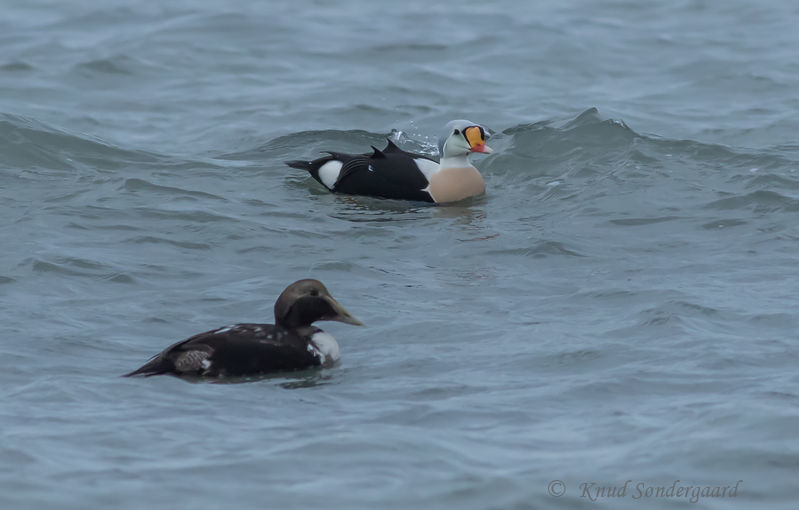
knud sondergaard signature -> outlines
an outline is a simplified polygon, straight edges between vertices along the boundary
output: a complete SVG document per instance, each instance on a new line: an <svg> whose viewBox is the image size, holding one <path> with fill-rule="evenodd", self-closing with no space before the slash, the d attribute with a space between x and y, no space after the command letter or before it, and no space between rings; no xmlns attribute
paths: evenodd
<svg viewBox="0 0 799 510"><path fill-rule="evenodd" d="M622 498L629 497L633 499L652 498L683 498L694 504L701 498L737 498L739 485L744 481L739 479L734 485L726 485L708 486L683 484L680 480L676 480L670 485L653 485L646 482L638 482L633 485L633 480L628 480L622 485L602 485L596 482L584 482L579 485L581 492L580 497L594 502L599 499L610 498Z"/></svg>

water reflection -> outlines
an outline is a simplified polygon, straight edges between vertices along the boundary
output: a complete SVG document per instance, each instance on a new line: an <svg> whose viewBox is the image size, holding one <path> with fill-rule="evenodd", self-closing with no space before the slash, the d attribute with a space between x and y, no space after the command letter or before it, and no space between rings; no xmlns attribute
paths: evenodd
<svg viewBox="0 0 799 510"><path fill-rule="evenodd" d="M264 374L238 377L216 378L213 379L196 376L182 376L178 378L190 383L197 384L240 384L258 382L276 382L281 387L285 389L294 389L309 388L328 384L332 379L332 374L318 369L309 369L295 372L283 372L271 374Z"/></svg>

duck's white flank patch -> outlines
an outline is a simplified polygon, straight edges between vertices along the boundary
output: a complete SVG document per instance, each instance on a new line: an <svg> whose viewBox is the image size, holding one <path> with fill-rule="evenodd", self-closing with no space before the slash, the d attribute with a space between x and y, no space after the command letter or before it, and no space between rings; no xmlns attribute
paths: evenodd
<svg viewBox="0 0 799 510"><path fill-rule="evenodd" d="M327 187L332 190L343 165L340 161L332 160L327 162L319 168L319 176L323 184Z"/></svg>
<svg viewBox="0 0 799 510"><path fill-rule="evenodd" d="M430 160L422 158L415 158L414 160L416 164L419 169L424 175L427 180L430 181L431 177L441 169L440 165Z"/></svg>
<svg viewBox="0 0 799 510"><path fill-rule="evenodd" d="M201 365L203 369L207 369L211 367L211 361L207 359L203 359L201 363Z"/></svg>
<svg viewBox="0 0 799 510"><path fill-rule="evenodd" d="M210 366L210 362L206 359L211 355L208 352L195 350L191 350L185 352L178 356L174 362L176 370L179 372L192 372L196 371L201 367L204 369L208 367L204 366L207 362Z"/></svg>
<svg viewBox="0 0 799 510"><path fill-rule="evenodd" d="M333 336L324 332L318 332L311 336L311 341L307 349L319 357L322 365L331 364L339 359L340 356L338 344Z"/></svg>

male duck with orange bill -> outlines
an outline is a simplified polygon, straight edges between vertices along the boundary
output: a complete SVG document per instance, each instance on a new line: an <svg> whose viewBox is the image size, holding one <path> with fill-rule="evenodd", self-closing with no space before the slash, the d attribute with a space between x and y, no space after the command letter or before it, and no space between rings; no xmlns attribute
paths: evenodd
<svg viewBox="0 0 799 510"><path fill-rule="evenodd" d="M439 141L440 163L425 155L403 151L389 139L386 148L382 150L372 147L372 153L354 155L329 151L327 156L310 161L298 160L285 163L290 167L307 170L312 177L334 193L439 203L449 203L484 194L485 184L480 173L469 161L469 156L473 153L491 154L492 150L486 144L487 131L484 127L467 120L456 120L448 123Z"/></svg>

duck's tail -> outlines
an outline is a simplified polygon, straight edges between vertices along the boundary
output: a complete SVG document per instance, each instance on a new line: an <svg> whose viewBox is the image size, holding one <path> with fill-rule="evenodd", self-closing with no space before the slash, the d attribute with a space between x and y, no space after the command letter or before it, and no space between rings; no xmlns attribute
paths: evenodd
<svg viewBox="0 0 799 510"><path fill-rule="evenodd" d="M170 373L174 368L174 364L161 355L157 355L149 361L139 368L122 376L123 377L141 376L146 377Z"/></svg>
<svg viewBox="0 0 799 510"><path fill-rule="evenodd" d="M314 165L312 161L298 160L285 161L286 165L293 168L305 170L313 174L314 169Z"/></svg>

